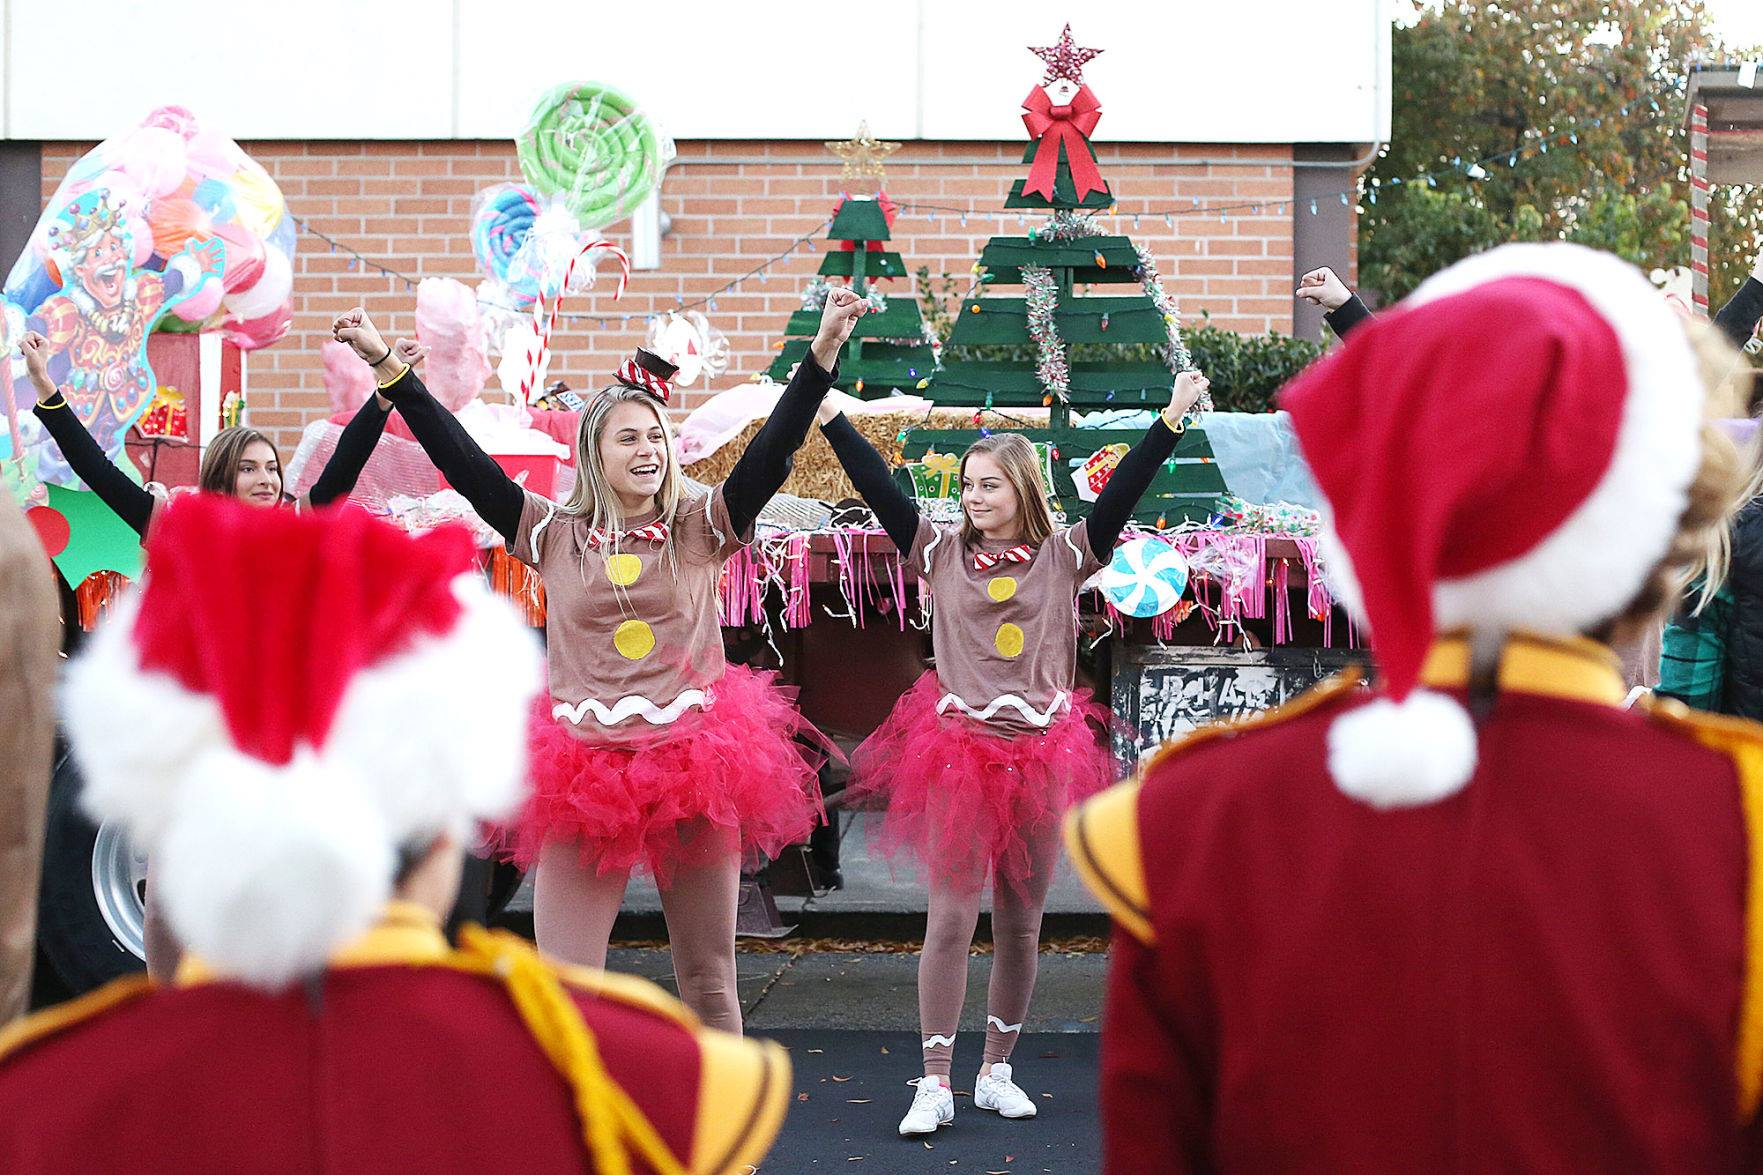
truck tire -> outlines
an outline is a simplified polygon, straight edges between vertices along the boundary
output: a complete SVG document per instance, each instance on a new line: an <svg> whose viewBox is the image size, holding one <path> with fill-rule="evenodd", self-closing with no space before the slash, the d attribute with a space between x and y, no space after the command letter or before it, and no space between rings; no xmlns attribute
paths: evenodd
<svg viewBox="0 0 1763 1175"><path fill-rule="evenodd" d="M133 853L125 838L113 827L100 828L81 809L78 799L84 783L65 742L58 734L48 809L38 908L38 944L45 961L70 996L78 996L116 978L144 970L144 859Z"/></svg>

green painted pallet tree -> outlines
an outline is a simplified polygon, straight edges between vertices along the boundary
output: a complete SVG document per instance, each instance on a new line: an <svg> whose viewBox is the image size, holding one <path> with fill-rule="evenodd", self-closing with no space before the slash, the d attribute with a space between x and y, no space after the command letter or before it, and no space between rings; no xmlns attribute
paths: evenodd
<svg viewBox="0 0 1763 1175"><path fill-rule="evenodd" d="M1075 493L1074 471L1103 446L1136 443L1142 433L1072 427L1071 412L1164 406L1176 379L1171 364L1162 358L1170 344L1172 324L1147 288L1139 251L1128 237L1102 234L1092 218L1113 205L1112 191L1096 171L1087 136L1101 107L1081 80L1081 67L1055 68L1025 103L1025 122L1044 127L1023 155L1031 174L1013 185L1005 208L1049 211L1049 222L1024 237L992 237L979 258L979 285L964 302L944 348L942 365L922 394L941 406L1002 410L1048 407L1047 427L1012 429L1054 447L1052 494L1067 517L1081 517L1089 507ZM1227 487L1202 428L1190 427L1142 501L1136 517L1146 523L1207 520ZM1058 394L1043 382L1038 362L1039 346L1029 327L1029 297L1000 295L1000 288L1024 286L1024 266L1045 269L1057 291L1053 315L1069 386ZM960 453L980 432L913 430L906 435L904 454L909 463L928 453ZM1058 49L1035 50L1054 65ZM1050 110L1061 118L1035 120L1036 112Z"/></svg>
<svg viewBox="0 0 1763 1175"><path fill-rule="evenodd" d="M936 363L919 306L908 285L886 296L886 309L860 318L841 358L839 388L867 399L884 397L898 390L913 392L931 375ZM840 203L826 237L842 246L827 250L818 272L822 279L845 279L858 295L867 295L874 280L888 278L909 279L899 252L869 247L872 242L886 242L891 236L881 197L847 197ZM771 378L783 383L806 352L820 320L819 309L804 309L792 314L786 329L788 337L768 371Z"/></svg>

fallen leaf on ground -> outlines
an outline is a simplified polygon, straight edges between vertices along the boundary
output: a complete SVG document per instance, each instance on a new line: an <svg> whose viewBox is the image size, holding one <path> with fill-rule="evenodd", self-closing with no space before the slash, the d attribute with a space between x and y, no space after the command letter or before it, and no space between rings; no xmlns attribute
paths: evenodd
<svg viewBox="0 0 1763 1175"><path fill-rule="evenodd" d="M832 1075L831 1080L834 1082L840 1083L847 1082L854 1078L847 1076Z"/></svg>
<svg viewBox="0 0 1763 1175"><path fill-rule="evenodd" d="M863 1098L865 1099L847 1099L848 1104L870 1104L874 1099Z"/></svg>

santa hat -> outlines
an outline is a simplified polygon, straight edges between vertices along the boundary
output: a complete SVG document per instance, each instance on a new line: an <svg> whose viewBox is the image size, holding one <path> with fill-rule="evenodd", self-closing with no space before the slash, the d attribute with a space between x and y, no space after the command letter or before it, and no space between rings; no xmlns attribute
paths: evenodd
<svg viewBox="0 0 1763 1175"><path fill-rule="evenodd" d="M1701 384L1696 359L1681 323L1640 272L1612 256L1567 243L1504 246L1435 275L1399 307L1356 330L1344 346L1294 381L1280 397L1326 501L1323 551L1331 582L1346 605L1369 626L1380 669L1380 698L1341 716L1329 731L1329 770L1342 791L1381 808L1430 802L1457 792L1474 773L1477 739L1469 715L1452 697L1417 688L1422 663L1436 633L1466 630L1498 638L1514 630L1573 635L1614 617L1635 597L1670 546L1700 459Z"/></svg>
<svg viewBox="0 0 1763 1175"><path fill-rule="evenodd" d="M251 508L227 499L197 494L169 509L147 544L147 576L70 669L65 707L69 733L85 777L84 804L95 818L118 822L151 859L153 893L177 934L199 958L247 982L273 987L320 968L334 949L367 928L390 894L399 851L449 832L464 839L480 820L506 817L523 796L525 719L542 674L536 641L474 571L469 537L453 528L414 538L353 508L309 514Z"/></svg>

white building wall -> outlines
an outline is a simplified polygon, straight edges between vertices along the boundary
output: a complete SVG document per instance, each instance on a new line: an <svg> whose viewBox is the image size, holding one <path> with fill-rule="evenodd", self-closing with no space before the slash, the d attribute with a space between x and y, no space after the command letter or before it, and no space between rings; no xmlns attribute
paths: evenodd
<svg viewBox="0 0 1763 1175"><path fill-rule="evenodd" d="M237 139L508 139L517 133L538 94L559 81L594 78L619 85L648 105L677 139L843 139L864 118L879 137L944 140L1019 138L1018 102L1039 79L1040 63L1023 46L1052 43L1068 18L1080 43L1106 50L1085 72L1105 108L1097 140L1232 143L1376 142L1388 137L1390 0L1177 0L1074 4L1069 0L888 0L834 5L806 0L682 0L609 3L511 0L0 0L0 137L19 140L92 140L118 133L158 104L183 104Z"/></svg>

